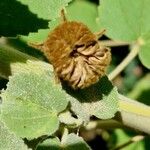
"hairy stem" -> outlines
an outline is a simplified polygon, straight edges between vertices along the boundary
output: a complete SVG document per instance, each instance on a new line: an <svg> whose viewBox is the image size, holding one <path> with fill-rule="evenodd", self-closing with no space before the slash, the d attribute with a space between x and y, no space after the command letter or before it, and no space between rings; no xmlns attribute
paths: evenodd
<svg viewBox="0 0 150 150"><path fill-rule="evenodd" d="M120 109L118 114L115 119L120 122L124 125L131 128L150 134L150 130L149 126L150 122L150 107L147 105L143 104L139 102L126 97L120 94L119 95L119 109Z"/></svg>
<svg viewBox="0 0 150 150"><path fill-rule="evenodd" d="M68 129L65 127L64 127L62 136L61 140L61 144L64 144L66 142L67 138L67 137L69 133Z"/></svg>
<svg viewBox="0 0 150 150"><path fill-rule="evenodd" d="M117 77L125 68L137 55L139 51L139 46L140 45L136 44L134 45L133 46L133 47L127 56L126 58L125 56L125 59L111 72L108 76L109 79L112 80L116 78L114 77Z"/></svg>
<svg viewBox="0 0 150 150"><path fill-rule="evenodd" d="M97 128L98 128L107 129L105 130L112 128L110 129L117 128L125 128L125 126L123 124L116 120L112 119L107 119L109 120L100 120L90 121L86 127L84 128L87 130L91 130Z"/></svg>
<svg viewBox="0 0 150 150"><path fill-rule="evenodd" d="M99 43L104 46L110 47L123 46L130 45L130 43L128 42L117 41L109 40L102 40L104 41L100 41Z"/></svg>
<svg viewBox="0 0 150 150"><path fill-rule="evenodd" d="M120 94L119 95L119 99L120 99L119 103L120 107L120 111L124 111L128 112L133 113L147 117L150 117L150 107L147 105L143 104L131 99L124 96Z"/></svg>
<svg viewBox="0 0 150 150"><path fill-rule="evenodd" d="M150 130L149 126L150 122L150 107L146 105L131 99L124 96L120 94L119 95L119 111L116 115L114 119L103 120L91 121L86 127L87 131L88 130L95 128L111 129L114 128L129 128L143 132L150 134Z"/></svg>

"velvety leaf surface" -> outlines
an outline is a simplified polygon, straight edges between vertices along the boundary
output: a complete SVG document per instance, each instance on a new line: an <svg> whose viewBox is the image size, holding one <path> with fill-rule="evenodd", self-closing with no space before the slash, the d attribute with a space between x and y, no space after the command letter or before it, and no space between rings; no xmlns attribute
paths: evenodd
<svg viewBox="0 0 150 150"><path fill-rule="evenodd" d="M38 145L37 150L45 150L49 149L54 150L61 150L60 144L61 146L59 138L55 137L53 138L47 139L40 144Z"/></svg>
<svg viewBox="0 0 150 150"><path fill-rule="evenodd" d="M43 29L48 28L48 21L44 19L39 18L36 14L31 12L26 5L21 4L21 3L14 0L4 0L0 1L0 36L7 36L11 37L15 36L19 34L23 35L27 35L30 32L37 32L39 28L40 29Z"/></svg>
<svg viewBox="0 0 150 150"><path fill-rule="evenodd" d="M100 24L99 20L98 15L97 5L93 3L86 0L78 1L79 0L75 0L70 3L69 4L66 8L66 14L65 14L68 21L77 21L81 22L85 24L89 27L91 31L96 32L100 31ZM37 32L39 33L30 33L29 36L24 36L23 39L29 42L36 42L40 43L44 41L47 37L49 32L55 28L53 27L55 27L62 22L62 17L61 19L60 17L55 20L50 21L49 24L49 29L42 29ZM83 12L84 9L84 14ZM78 11L77 9L78 7Z"/></svg>
<svg viewBox="0 0 150 150"><path fill-rule="evenodd" d="M6 89L7 90L2 93L2 119L11 130L21 137L35 138L36 137L47 134L51 134L55 132L58 128L59 123L58 119L57 114L65 109L68 103L66 99L65 94L58 85L56 85L50 76L48 72L46 73L25 72L23 73L18 73L11 77Z"/></svg>
<svg viewBox="0 0 150 150"><path fill-rule="evenodd" d="M148 68L149 70L150 68L150 32L148 32L145 36L144 34L142 40L143 38L143 45L142 45L140 50L139 53L139 58L144 66Z"/></svg>
<svg viewBox="0 0 150 150"><path fill-rule="evenodd" d="M86 122L87 120L88 122L89 117L93 115L101 119L108 119L114 117L115 114L118 110L118 93L116 87L113 87L111 83L107 78L108 77L103 77L99 82L86 89L73 91L70 88L70 92L68 89L67 92L69 92L73 96L70 100L72 108L72 109L78 117Z"/></svg>
<svg viewBox="0 0 150 150"><path fill-rule="evenodd" d="M38 17L50 20L52 20L60 16L60 12L64 7L68 5L68 3L72 0L41 0L43 1L39 0L16 0L19 1L23 4L24 4L28 6L30 11L38 15Z"/></svg>
<svg viewBox="0 0 150 150"><path fill-rule="evenodd" d="M18 137L13 133L1 122L0 123L0 149L3 150L29 150L26 145L25 145L23 140L22 139Z"/></svg>
<svg viewBox="0 0 150 150"><path fill-rule="evenodd" d="M91 149L82 138L83 137L80 137L76 135L73 133L70 134L66 136L64 141L60 142L58 138L52 138L45 141L40 145L39 146L37 149L38 150L46 150L46 147L48 150L48 148L52 150L91 150Z"/></svg>
<svg viewBox="0 0 150 150"><path fill-rule="evenodd" d="M150 44L148 45L146 45L141 47L141 51L139 53L139 57L143 65L149 69L150 69Z"/></svg>
<svg viewBox="0 0 150 150"><path fill-rule="evenodd" d="M23 41L27 41L29 43L41 43L45 41L48 36L49 33L60 23L61 23L61 19L59 18L55 19L57 20L49 21L48 25L49 23L48 27L49 25L49 29L39 29L37 33L29 33L29 35L27 36L21 36L21 38Z"/></svg>
<svg viewBox="0 0 150 150"><path fill-rule="evenodd" d="M10 0L6 0L4 1L0 1L0 36L4 36L11 37L19 35L27 35L31 32L37 32L39 28L40 29L47 29L48 27L48 21L53 20L56 18L58 18L60 16L60 12L62 9L63 8L68 5L68 3L72 0L50 0L52 1L46 0L42 0L44 1L38 0L16 0L18 1Z"/></svg>
<svg viewBox="0 0 150 150"><path fill-rule="evenodd" d="M69 21L77 21L81 22L85 24L89 27L91 31L96 32L100 31L100 24L98 16L98 12L97 5L92 2L85 0L76 0L72 2L67 8L67 17Z"/></svg>
<svg viewBox="0 0 150 150"><path fill-rule="evenodd" d="M73 133L71 134L70 134L67 136L65 141L63 141L62 146L63 146L65 150L78 150L76 149L81 150L91 150L91 149L86 143L83 139L83 138L78 136Z"/></svg>
<svg viewBox="0 0 150 150"><path fill-rule="evenodd" d="M150 7L150 1L148 0L114 0L116 1L108 0L100 0L101 4L99 8L99 17L101 24L101 28L105 28L107 32L106 33L107 36L114 40L119 40L133 42L140 42L140 48L139 55L140 59L144 66L145 66L150 69L150 52L149 54L150 48L150 17L149 13Z"/></svg>
<svg viewBox="0 0 150 150"><path fill-rule="evenodd" d="M116 1L108 0L101 0L101 4L99 10L100 19L102 27L106 28L107 32L107 35L111 38L121 40L132 41L136 40L142 35L150 31L150 25L149 27L150 21L149 11L150 9L150 1L148 0L114 0Z"/></svg>

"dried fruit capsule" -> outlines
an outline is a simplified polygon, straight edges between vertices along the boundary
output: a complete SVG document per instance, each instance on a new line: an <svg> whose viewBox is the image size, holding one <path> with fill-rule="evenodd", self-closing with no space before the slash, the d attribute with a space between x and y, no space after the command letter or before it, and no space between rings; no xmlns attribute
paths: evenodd
<svg viewBox="0 0 150 150"><path fill-rule="evenodd" d="M59 78L63 80L68 82L69 85L75 89L81 88L82 89L91 85L92 84L96 83L104 74L105 76L105 71L110 62L111 58L111 54L109 49L99 44L98 39L97 41L97 36L90 31L87 26L79 22L71 21L73 22L66 21L65 22L61 24L52 31L49 35L47 39L43 44L42 46L42 50L49 61L50 61L54 68L54 70Z"/></svg>

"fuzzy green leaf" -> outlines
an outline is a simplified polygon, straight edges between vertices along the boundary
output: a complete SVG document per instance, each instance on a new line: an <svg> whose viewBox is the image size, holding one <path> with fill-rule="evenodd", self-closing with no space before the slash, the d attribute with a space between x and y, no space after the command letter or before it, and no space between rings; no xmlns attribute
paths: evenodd
<svg viewBox="0 0 150 150"><path fill-rule="evenodd" d="M19 1L23 4L27 5L28 6L30 11L33 13L37 14L38 16L39 17L45 19L52 20L58 17L59 15L60 17L60 12L64 7L68 5L68 3L72 0L41 0L43 1L39 0L16 0Z"/></svg>
<svg viewBox="0 0 150 150"><path fill-rule="evenodd" d="M150 68L150 52L149 54L150 48L150 17L149 13L150 7L150 1L148 0L114 0L116 1L108 0L102 0L99 9L99 16L101 24L101 28L105 28L107 32L106 35L114 40L120 40L132 42L137 41L142 41L139 53L139 57L142 63L148 68Z"/></svg>
<svg viewBox="0 0 150 150"><path fill-rule="evenodd" d="M47 139L40 144L38 146L36 150L45 150L49 149L54 150L61 150L60 144L61 146L59 138L55 137L53 138Z"/></svg>
<svg viewBox="0 0 150 150"><path fill-rule="evenodd" d="M100 26L98 18L98 13L96 4L93 3L86 0L80 1L76 0L71 3L70 3L66 9L66 14L65 14L68 21L77 21L81 22L85 24L89 27L91 31L95 32L96 31L100 31ZM39 33L30 33L29 36L25 36L22 38L26 41L31 42L36 42L40 43L44 41L47 37L49 32L54 29L57 25L61 23L62 19L60 18L56 18L58 19L49 22L49 28L51 29L41 29L37 32ZM84 9L84 14L83 12ZM78 8L78 12L77 10Z"/></svg>
<svg viewBox="0 0 150 150"><path fill-rule="evenodd" d="M59 16L60 16L60 13L61 9L68 5L68 3L72 0L55 0L51 1L47 0L40 1L42 0L16 0L18 1L10 0L6 0L4 1L0 1L0 36L7 36L11 37L19 35L27 35L31 32L37 32L39 28L40 29L47 29L48 27L48 22L49 20L53 20Z"/></svg>
<svg viewBox="0 0 150 150"><path fill-rule="evenodd" d="M27 6L22 4L19 2L12 0L3 0L5 1L0 1L0 36L8 36L10 37L15 36L19 34L23 35L27 35L30 32L37 32L39 28L40 29L43 29L48 28L48 21L37 17L37 15L29 11L28 7Z"/></svg>
<svg viewBox="0 0 150 150"><path fill-rule="evenodd" d="M37 31L39 32L35 33L29 33L29 35L27 36L21 36L21 39L24 41L26 41L30 43L35 43L33 42L38 43L43 43L46 39L47 38L49 33L61 22L60 20L62 19L58 18L56 20L52 21L50 21L48 27L49 25L49 29L41 29Z"/></svg>
<svg viewBox="0 0 150 150"><path fill-rule="evenodd" d="M95 32L96 31L100 31L100 26L98 15L97 5L89 1L85 0L79 1L80 0L76 0L72 2L67 8L67 17L69 21L78 21L83 23L87 25L91 30L91 31Z"/></svg>
<svg viewBox="0 0 150 150"><path fill-rule="evenodd" d="M101 3L99 10L100 19L102 27L106 29L107 31L107 36L108 36L113 39L129 41L134 41L136 40L144 34L148 33L150 30L150 17L149 13L150 7L150 1L148 0L114 0L116 1L108 0L102 0Z"/></svg>
<svg viewBox="0 0 150 150"><path fill-rule="evenodd" d="M2 93L2 119L11 130L19 136L22 137L33 138L38 137L42 135L49 134L47 135L54 133L58 128L59 123L58 119L57 114L65 109L68 103L67 98L66 100L65 93L61 90L60 86L56 85L53 79L50 75L49 72L42 73L29 71L30 72L18 73L11 77L6 89L7 90Z"/></svg>
<svg viewBox="0 0 150 150"><path fill-rule="evenodd" d="M139 52L139 58L144 66L148 68L149 70L150 68L150 32L149 32L145 35L143 35L142 39L143 41L143 45L141 45L141 48Z"/></svg>
<svg viewBox="0 0 150 150"><path fill-rule="evenodd" d="M49 148L49 149L54 150L91 150L91 149L82 138L72 133L72 134L67 135L65 138L66 139L61 142L60 142L58 138L54 138L48 139L41 144L39 146L37 149L38 150L45 150Z"/></svg>
<svg viewBox="0 0 150 150"><path fill-rule="evenodd" d="M91 149L82 138L83 137L80 137L72 133L73 134L69 134L63 142L62 145L63 146L65 150L77 150L75 149L80 150L91 150Z"/></svg>
<svg viewBox="0 0 150 150"><path fill-rule="evenodd" d="M29 150L26 145L25 145L23 140L22 139L18 137L13 133L1 122L0 123L0 149L3 150Z"/></svg>
<svg viewBox="0 0 150 150"><path fill-rule="evenodd" d="M72 109L79 118L86 122L90 119L88 118L93 115L101 119L109 119L113 117L118 110L118 93L115 86L114 88L111 83L107 78L108 77L103 77L99 82L95 84L88 88L82 90L72 91L70 88L70 92L68 89L68 92L74 97L70 98Z"/></svg>
<svg viewBox="0 0 150 150"><path fill-rule="evenodd" d="M142 46L140 52L139 53L139 57L143 65L149 69L150 69L150 44L148 45Z"/></svg>
<svg viewBox="0 0 150 150"><path fill-rule="evenodd" d="M82 125L83 121L77 118L73 117L71 112L70 111L66 111L60 114L59 115L59 119L61 123L65 124L71 128L71 127L74 128L78 127Z"/></svg>

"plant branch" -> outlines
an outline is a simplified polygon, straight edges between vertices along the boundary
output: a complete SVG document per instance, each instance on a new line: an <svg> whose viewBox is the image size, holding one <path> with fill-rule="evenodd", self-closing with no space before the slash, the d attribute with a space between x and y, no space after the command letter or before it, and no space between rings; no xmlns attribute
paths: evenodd
<svg viewBox="0 0 150 150"><path fill-rule="evenodd" d="M35 70L36 72L39 71L39 72L42 71L41 69L45 70L50 69L52 70L52 66L51 65L36 58L21 52L20 51L13 48L12 47L1 44L0 47L0 77L7 79L10 77L8 76L15 74L13 73Z"/></svg>
<svg viewBox="0 0 150 150"><path fill-rule="evenodd" d="M103 40L98 42L100 43L100 44L104 46L110 47L123 46L129 45L132 43L119 41L107 40Z"/></svg>
<svg viewBox="0 0 150 150"><path fill-rule="evenodd" d="M64 127L62 136L61 141L62 146L66 141L67 139L67 137L69 133L68 129L65 127Z"/></svg>
<svg viewBox="0 0 150 150"><path fill-rule="evenodd" d="M87 131L88 130L96 128L108 129L117 128L128 128L136 130L150 134L150 130L149 126L150 122L150 107L146 105L131 99L124 96L120 94L119 95L119 111L116 115L114 119L102 120L90 121L90 122L86 127Z"/></svg>
<svg viewBox="0 0 150 150"><path fill-rule="evenodd" d="M136 130L142 131L142 132L150 134L150 127L149 129L150 121L150 107L147 105L143 104L139 102L126 97L120 94L119 95L119 109L120 109L118 114L115 119L120 122L124 125L128 127L132 128Z"/></svg>
<svg viewBox="0 0 150 150"><path fill-rule="evenodd" d="M116 120L112 119L107 119L109 120L100 120L90 121L85 128L87 130L91 130L97 128L107 129L106 130L108 129L119 128L125 128L125 126L123 124Z"/></svg>
<svg viewBox="0 0 150 150"><path fill-rule="evenodd" d="M139 135L132 137L130 140L120 145L115 148L111 149L114 150L122 150L120 149L124 148L129 145L133 143L138 142L144 139L144 136L142 135Z"/></svg>
<svg viewBox="0 0 150 150"><path fill-rule="evenodd" d="M108 78L112 81L114 78L115 80L115 76L116 78L125 68L138 54L139 50L139 46L140 45L137 44L133 45L133 47L125 59L108 75Z"/></svg>
<svg viewBox="0 0 150 150"><path fill-rule="evenodd" d="M139 102L126 97L127 96L124 96L120 94L119 95L119 106L121 111L124 111L137 114L137 115L141 115L146 117L150 117L150 108L149 106Z"/></svg>

